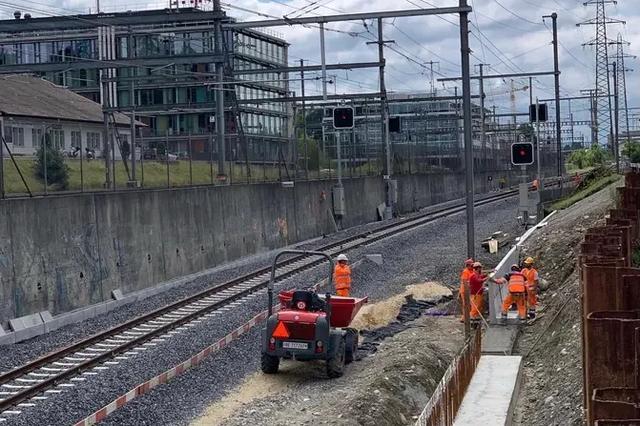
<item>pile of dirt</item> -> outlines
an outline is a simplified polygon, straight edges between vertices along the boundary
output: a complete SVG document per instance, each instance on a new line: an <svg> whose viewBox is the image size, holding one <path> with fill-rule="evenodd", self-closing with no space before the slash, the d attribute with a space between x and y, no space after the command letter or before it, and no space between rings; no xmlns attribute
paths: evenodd
<svg viewBox="0 0 640 426"><path fill-rule="evenodd" d="M460 325L454 317L430 317L421 315L424 310L434 306L440 299L452 297L449 291L434 283L426 283L416 287L407 288L407 303L397 305L397 301L388 299L368 307L367 319L358 319L362 325L378 324L382 326L365 331L364 342L375 340L375 351L364 350L366 345L360 348L367 356L346 367L345 375L337 379L326 379L323 362L282 361L279 374L272 376L256 373L226 398L213 405L193 425L294 425L317 424L350 425L405 425L414 423L455 355L463 344L464 338ZM428 294L432 298L424 302L413 298ZM379 312L382 318L377 318L374 312ZM388 312L396 312L394 317Z"/></svg>
<svg viewBox="0 0 640 426"><path fill-rule="evenodd" d="M541 277L546 283L546 287L540 297L539 315L535 322L524 329L518 343L518 352L524 356L523 381L514 418L516 424L538 426L583 424L581 313L579 290L579 280L576 262L580 243L587 228L598 225L614 202L616 190L612 187L608 187L556 214L545 228L527 241L524 253L535 257Z"/></svg>

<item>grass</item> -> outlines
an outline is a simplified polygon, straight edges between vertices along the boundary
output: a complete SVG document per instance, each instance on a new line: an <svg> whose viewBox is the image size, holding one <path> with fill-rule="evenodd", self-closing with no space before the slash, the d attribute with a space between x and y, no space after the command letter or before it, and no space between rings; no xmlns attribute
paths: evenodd
<svg viewBox="0 0 640 426"><path fill-rule="evenodd" d="M551 210L558 210L565 209L578 202L592 195L610 185L618 181L620 177L619 175L604 172L600 169L596 169L588 174L573 194L556 202L551 205Z"/></svg>
<svg viewBox="0 0 640 426"><path fill-rule="evenodd" d="M167 177L167 164L160 161L146 160L137 164L137 179L144 188L162 188L195 185L211 185L213 176L213 183L217 183L216 178L218 173L217 162L212 167L208 161L191 161L191 170L188 159L169 164ZM85 160L81 164L80 159L66 159L65 163L69 168L69 184L68 191L94 191L103 189L105 180L105 164L103 159ZM246 165L228 162L226 172L231 183L277 181L288 178L284 166L279 170L277 166L250 165L251 178L247 179ZM36 178L34 168L34 157L15 156L16 161L32 194L45 193L44 182ZM6 194L24 194L28 193L16 168L10 159L4 158L4 180ZM343 177L382 174L382 163L373 161L372 163L360 165L351 169L346 164L343 168ZM335 178L337 174L335 162L332 162L330 169L328 161L325 168L309 170L308 179ZM116 161L116 188L127 188L127 176L122 161ZM48 185L47 192L61 191L56 185ZM294 171L289 169L289 179L294 178ZM298 170L298 177L304 176L304 170ZM414 173L419 169L413 169Z"/></svg>
<svg viewBox="0 0 640 426"><path fill-rule="evenodd" d="M189 161L182 160L168 165L168 174L166 163L154 161L146 161L137 164L137 178L145 188L160 188L210 184L215 180L218 173L217 165L210 166L208 161L192 161L190 166ZM79 159L65 159L65 163L69 168L69 186L66 190L75 191L83 189L88 191L102 189L105 181L105 164L103 159L85 160L81 163ZM30 157L15 157L17 165L22 173L31 192L36 193L44 192L44 182L36 178L34 168L34 159ZM13 162L9 159L4 160L4 175L5 191L10 194L23 194L27 191ZM251 165L251 182L261 181L279 180L281 174L286 177L284 168L280 171L276 167ZM247 181L246 165L228 163L226 172L232 183ZM116 187L125 189L128 179L122 161L117 161L116 166ZM46 191L53 192L61 190L55 185L49 185Z"/></svg>

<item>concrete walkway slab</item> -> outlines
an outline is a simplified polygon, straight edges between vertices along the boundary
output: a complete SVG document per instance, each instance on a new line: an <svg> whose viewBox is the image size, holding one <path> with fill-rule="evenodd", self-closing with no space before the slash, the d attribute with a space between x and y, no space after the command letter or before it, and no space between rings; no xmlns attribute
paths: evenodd
<svg viewBox="0 0 640 426"><path fill-rule="evenodd" d="M517 325L507 325L503 326L497 325L493 325L486 329L482 342L482 354L493 355L511 355L515 344L519 329Z"/></svg>
<svg viewBox="0 0 640 426"><path fill-rule="evenodd" d="M520 378L521 356L505 356L483 355L480 360L473 377L454 422L454 426L472 426L485 425L498 426L510 424Z"/></svg>

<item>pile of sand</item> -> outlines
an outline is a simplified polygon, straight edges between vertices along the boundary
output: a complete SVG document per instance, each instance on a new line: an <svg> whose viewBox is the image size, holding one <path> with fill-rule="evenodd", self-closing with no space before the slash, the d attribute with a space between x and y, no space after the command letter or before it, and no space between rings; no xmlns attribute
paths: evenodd
<svg viewBox="0 0 640 426"><path fill-rule="evenodd" d="M434 282L425 282L425 283L406 286L404 293L397 295L374 304L367 304L360 310L352 322L351 326L359 330L370 330L385 326L392 322L398 315L402 306L405 302L405 296L412 295L415 300L428 300L439 299L440 297L452 295L452 291L440 283Z"/></svg>

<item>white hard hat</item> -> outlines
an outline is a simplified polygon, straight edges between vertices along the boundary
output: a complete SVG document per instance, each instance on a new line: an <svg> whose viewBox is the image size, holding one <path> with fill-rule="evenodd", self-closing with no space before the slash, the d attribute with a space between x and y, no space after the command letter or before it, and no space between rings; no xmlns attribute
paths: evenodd
<svg viewBox="0 0 640 426"><path fill-rule="evenodd" d="M339 254L337 257L337 261L348 261L348 259L346 255L344 254Z"/></svg>

